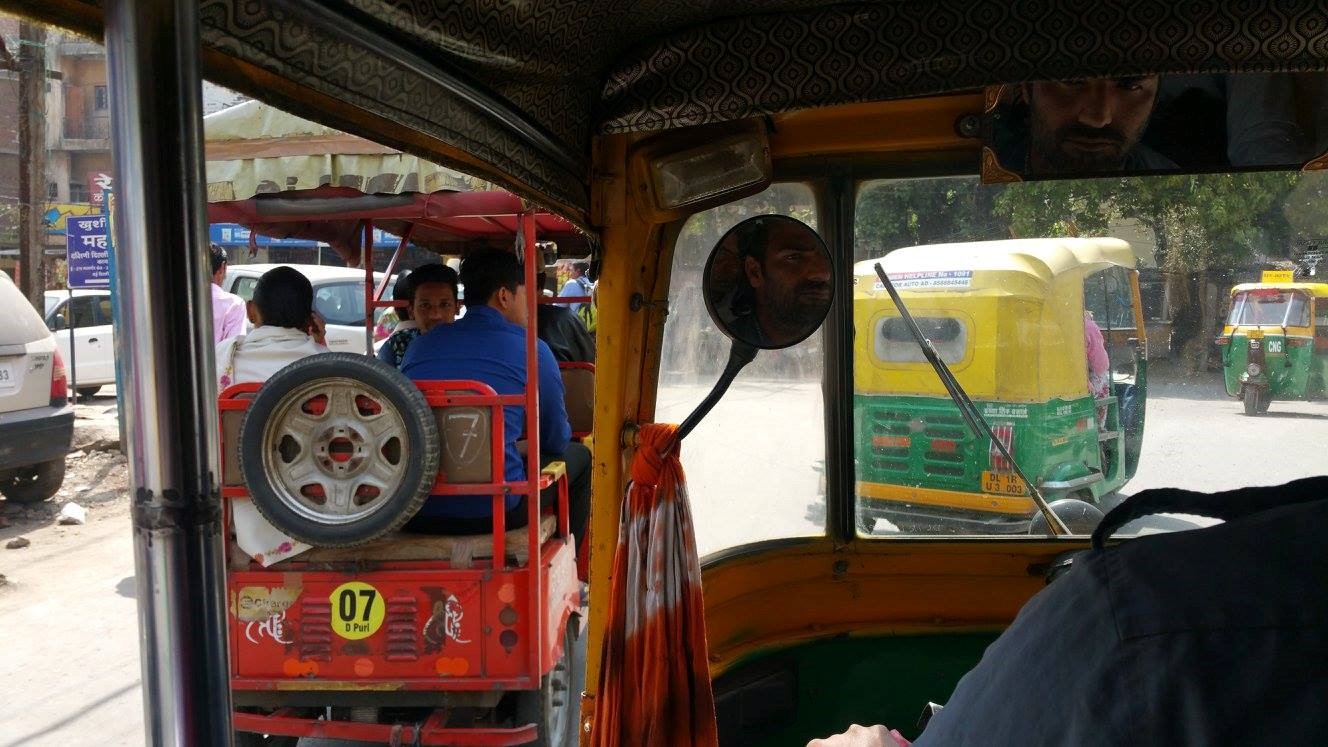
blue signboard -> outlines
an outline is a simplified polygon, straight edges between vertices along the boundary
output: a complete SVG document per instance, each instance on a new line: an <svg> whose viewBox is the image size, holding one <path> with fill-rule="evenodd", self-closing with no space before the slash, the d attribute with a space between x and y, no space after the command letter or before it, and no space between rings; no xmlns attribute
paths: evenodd
<svg viewBox="0 0 1328 747"><path fill-rule="evenodd" d="M259 248L314 248L320 243L312 240L293 238L276 238L259 234L254 235L250 228L237 224L229 223L214 223L209 225L209 238L211 243L224 247L246 247L250 245L251 235L253 236L254 245ZM379 229L374 229L374 247L396 247L400 239Z"/></svg>
<svg viewBox="0 0 1328 747"><path fill-rule="evenodd" d="M109 288L111 281L109 223L106 215L83 217L68 217L66 225L68 288Z"/></svg>

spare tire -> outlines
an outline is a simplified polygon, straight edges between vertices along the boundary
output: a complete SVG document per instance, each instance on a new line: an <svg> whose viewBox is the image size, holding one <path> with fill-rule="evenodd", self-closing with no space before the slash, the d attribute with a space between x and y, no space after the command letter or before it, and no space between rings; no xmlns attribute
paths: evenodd
<svg viewBox="0 0 1328 747"><path fill-rule="evenodd" d="M240 428L239 464L255 508L276 527L293 538L317 547L346 547L368 542L401 527L422 507L436 476L440 451L437 424L421 391L396 369L369 356L349 353L327 353L301 359L280 370L263 385L247 410Z"/></svg>

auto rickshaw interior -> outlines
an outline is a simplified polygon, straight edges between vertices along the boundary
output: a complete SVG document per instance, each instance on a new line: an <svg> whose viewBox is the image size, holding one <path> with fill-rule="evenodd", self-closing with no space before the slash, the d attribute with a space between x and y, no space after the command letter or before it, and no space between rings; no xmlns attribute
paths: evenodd
<svg viewBox="0 0 1328 747"><path fill-rule="evenodd" d="M1082 536L1113 506L1140 489L1169 486L1214 490L1320 474L1324 467L1310 453L1270 454L1266 474L1255 477L1223 466L1218 442L1206 456L1186 421L1195 406L1219 428L1239 410L1238 403L1202 402L1198 389L1215 385L1218 351L1203 351L1221 327L1224 305L1205 308L1198 295L1225 296L1227 278L1250 277L1259 261L1295 262L1304 221L1296 201L1323 182L1312 167L1296 170L1318 154L1295 126L1263 128L1287 160L1244 161L1259 148L1237 142L1239 121L1215 115L1250 83L1235 76L1161 77L1155 113L1167 129L1141 138L1174 159L1174 166L1086 163L1056 174L1013 174L996 155L992 131L1002 124L1010 88L773 115L763 121L772 161L770 183L759 192L670 222L661 234L672 243L669 313L661 339L656 419L680 419L722 368L724 314L711 321L694 300L705 281L705 258L729 228L758 214L787 214L819 229L835 256L837 302L821 332L801 344L756 358L722 401L692 439L705 445L684 450L701 549L721 742L733 744L790 744L859 723L902 725L907 736L924 702L941 702L1023 601L1040 587L1053 557L1077 543L1051 538L1034 501L986 437L972 434L900 316L875 317L871 308L893 308L871 266L881 261L928 339L1053 508ZM1205 517L1165 515L1129 523L1117 537L1190 529L1214 523ZM1319 427L1328 413L1316 402L1283 427ZM628 154L652 150L681 133L641 139ZM1224 225L1204 200L1245 211ZM1166 318L1188 304L1201 319ZM1253 76L1275 90L1276 76ZM899 472L874 468L895 459ZM1150 387L1150 366L1163 375ZM1196 346L1207 360L1191 364ZM1251 244L1261 252L1237 258Z"/></svg>
<svg viewBox="0 0 1328 747"><path fill-rule="evenodd" d="M729 289L707 292L712 250L721 251L741 222L765 215L789 216L816 229L830 249L836 298L826 326L805 340L758 354L683 451L693 482L721 741L727 744L788 744L836 731L853 722L880 722L909 728L924 703L943 700L1028 597L1041 587L1052 558L1083 541L1052 537L1026 486L985 436L971 432L899 315L869 323L871 296L884 295L871 267L881 261L927 337L1047 502L1078 536L1133 489L1135 470L1150 459L1145 422L1150 344L1166 349L1171 331L1156 313L1169 281L1156 249L1171 237L1163 225L1151 243L1114 203L1182 179L1203 195L1214 180L1258 188L1291 172L1248 172L1246 164L1206 161L1136 174L1089 168L1065 174L1008 177L983 136L1001 117L989 90L916 99L816 109L656 136L605 136L606 150L623 154L624 170L644 177L637 190L625 188L620 222L659 250L618 249L612 229L605 232L606 285L620 284L624 261L656 276L654 289L631 303L669 313L648 326L646 358L625 367L656 387L658 401L639 404L658 419L682 420L720 374L733 324ZM1093 393L1084 319L1097 326L1107 363L1106 390ZM1192 515L1136 522L1121 535L1186 529L1212 522ZM874 464L897 454L911 468L892 478L871 477ZM1320 466L1306 461L1273 466L1279 478L1315 472ZM694 202L704 210L670 207L670 199L709 190L720 194ZM752 406L795 415L796 427L760 420ZM1189 119L1198 133L1223 129L1220 121ZM874 397L892 397L880 416L867 414ZM1155 461L1150 486L1169 485Z"/></svg>
<svg viewBox="0 0 1328 747"><path fill-rule="evenodd" d="M220 0L203 4L208 70L218 81L309 117L468 170L564 216L591 234L601 252L587 694L593 700L632 432L641 423L683 421L725 371L734 319L710 320L716 302L736 317L755 312L704 292L711 254L733 227L761 215L789 216L817 231L830 255L832 298L824 326L802 341L758 353L682 445L702 569L709 652L722 743L792 745L860 723L887 723L914 737L913 720L927 701L941 703L1066 553L1086 548L1085 530L1108 509L1139 489L1171 486L1209 491L1324 474L1325 402L1298 400L1266 422L1239 419L1240 404L1220 391L1223 354L1215 346L1232 287L1277 267L1304 279L1320 274L1328 160L1328 80L1322 19L1314 8L1207 11L1149 0L1124 11L1057 2L1033 19L1019 3L774 4L753 13L717 9L588 22L548 45L513 42L443 10L423 22L394 3L356 2L331 31L309 13L282 19L307 34L308 57L268 54L266 9L235 10ZM1166 514L1131 523L1116 539L1206 526L1211 518ZM796 276L770 293L786 307L821 289ZM748 285L772 275L761 257L739 253ZM375 74L334 76L347 53ZM560 45L599 45L581 57Z"/></svg>

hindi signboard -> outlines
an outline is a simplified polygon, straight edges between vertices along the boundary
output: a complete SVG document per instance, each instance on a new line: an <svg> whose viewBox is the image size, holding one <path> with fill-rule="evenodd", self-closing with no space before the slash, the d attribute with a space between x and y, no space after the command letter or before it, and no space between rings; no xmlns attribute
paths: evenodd
<svg viewBox="0 0 1328 747"><path fill-rule="evenodd" d="M109 221L105 214L96 216L68 218L66 225L68 288L109 288L111 279L110 260Z"/></svg>

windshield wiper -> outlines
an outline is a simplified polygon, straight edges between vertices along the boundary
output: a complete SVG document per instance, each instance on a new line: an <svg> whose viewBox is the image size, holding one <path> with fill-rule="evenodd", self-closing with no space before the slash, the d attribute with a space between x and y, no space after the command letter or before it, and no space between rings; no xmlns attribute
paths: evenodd
<svg viewBox="0 0 1328 747"><path fill-rule="evenodd" d="M929 340L923 334L881 265L878 261L874 266L875 272L894 303L912 336L935 371L972 432L976 436L986 435L1021 480L1046 520L1053 536L1070 535L1070 530L1055 513L1032 481L1028 479L1005 444L997 437Z"/></svg>

